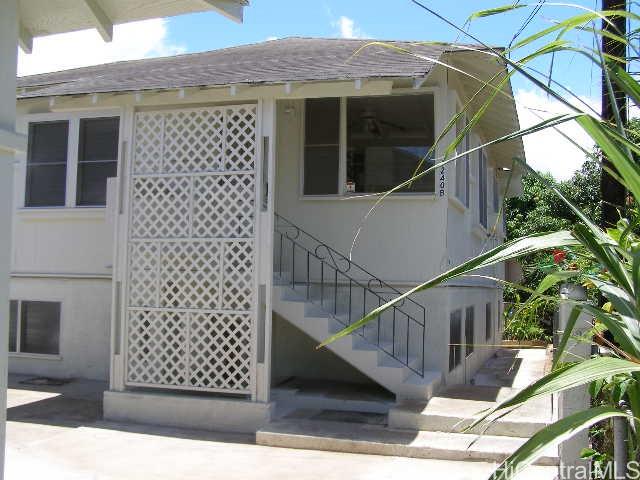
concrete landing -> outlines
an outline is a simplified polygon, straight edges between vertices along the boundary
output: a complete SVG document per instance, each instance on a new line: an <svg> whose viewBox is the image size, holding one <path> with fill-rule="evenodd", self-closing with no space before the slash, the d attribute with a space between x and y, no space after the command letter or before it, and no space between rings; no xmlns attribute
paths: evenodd
<svg viewBox="0 0 640 480"><path fill-rule="evenodd" d="M495 406L526 386L543 376L546 362L546 351L539 349L529 350L501 350L480 369L474 378L474 384L451 387L426 402L403 401L389 411L389 426L396 428L450 432L460 432L478 418L481 412ZM552 398L548 397L528 402L520 408L488 425L487 430L483 430L486 434L528 438L541 429L553 422Z"/></svg>
<svg viewBox="0 0 640 480"><path fill-rule="evenodd" d="M260 445L302 449L429 459L464 461L501 462L523 444L527 439L486 435L480 436L453 433L397 430L374 425L338 422L299 420L295 421L279 421L270 424L256 433L256 442ZM557 454L552 450L538 460L537 465L554 466L558 464Z"/></svg>

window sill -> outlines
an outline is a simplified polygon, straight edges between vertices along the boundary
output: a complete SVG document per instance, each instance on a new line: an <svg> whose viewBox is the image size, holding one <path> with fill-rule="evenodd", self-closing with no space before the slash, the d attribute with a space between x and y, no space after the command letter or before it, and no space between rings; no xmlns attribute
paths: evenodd
<svg viewBox="0 0 640 480"><path fill-rule="evenodd" d="M60 361L64 358L60 355L42 354L29 353L13 352L9 352L9 358L15 358L32 359L41 360L56 361Z"/></svg>
<svg viewBox="0 0 640 480"><path fill-rule="evenodd" d="M451 205L457 209L459 212L464 214L468 211L468 207L461 201L456 197L451 195L448 199Z"/></svg>
<svg viewBox="0 0 640 480"><path fill-rule="evenodd" d="M64 220L68 219L73 220L91 220L95 219L102 220L106 219L106 207L22 207L17 210L18 216L25 220Z"/></svg>
<svg viewBox="0 0 640 480"><path fill-rule="evenodd" d="M369 194L350 194L338 195L303 195L299 196L299 201L370 201L375 202L381 195ZM435 193L429 193L425 194L391 194L383 200L402 201L424 200L433 201L439 198Z"/></svg>

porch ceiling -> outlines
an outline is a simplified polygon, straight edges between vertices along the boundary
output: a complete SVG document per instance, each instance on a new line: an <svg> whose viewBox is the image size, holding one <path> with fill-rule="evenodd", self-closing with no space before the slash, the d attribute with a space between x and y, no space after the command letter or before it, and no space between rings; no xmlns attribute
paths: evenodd
<svg viewBox="0 0 640 480"><path fill-rule="evenodd" d="M30 51L33 37L35 37L92 28L96 28L106 41L111 40L113 25L122 23L159 17L165 17L209 10L214 10L237 22L241 22L243 17L243 8L248 5L248 0L93 0L18 0L20 27L20 43L23 50Z"/></svg>

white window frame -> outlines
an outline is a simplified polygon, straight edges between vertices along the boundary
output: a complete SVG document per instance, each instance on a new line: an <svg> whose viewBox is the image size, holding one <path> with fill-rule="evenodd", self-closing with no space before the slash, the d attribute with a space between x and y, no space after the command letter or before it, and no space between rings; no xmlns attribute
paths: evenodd
<svg viewBox="0 0 640 480"><path fill-rule="evenodd" d="M50 360L62 360L62 339L63 331L64 305L62 300L57 298L48 299L19 298L21 299L11 298L10 301L17 301L18 305L16 323L16 351L8 351L9 357L22 358L32 358ZM60 313L58 321L59 328L58 345L58 354L49 354L22 352L20 350L21 334L22 324L21 326L22 306L22 302L41 302L58 303L60 306ZM10 339L7 336L7 341Z"/></svg>
<svg viewBox="0 0 640 480"><path fill-rule="evenodd" d="M57 121L68 121L68 139L67 162L65 193L65 206L26 206L26 199L27 152L24 152L16 156L21 169L16 194L19 200L17 204L20 209L29 210L93 209L105 210L106 205L96 206L87 206L77 205L77 182L80 127L80 120L105 117L119 117L119 139L117 165L119 169L122 152L121 145L124 137L122 108L118 108L83 111L63 112L57 112L25 115L20 118L18 126L21 131L28 132L30 123L35 123Z"/></svg>
<svg viewBox="0 0 640 480"><path fill-rule="evenodd" d="M300 140L299 155L299 178L298 195L300 200L322 200L352 198L361 198L365 200L371 200L370 193L346 193L347 165L347 101L349 97L339 97L340 101L339 127L339 155L338 194L306 195L304 191L304 178L306 130L306 98L301 101L300 127L299 136ZM370 98L393 96L424 95L432 95L434 104L434 139L439 125L438 120L440 104L440 87L423 87L417 90L395 92L389 95L379 95L365 96ZM434 192L397 192L386 198L408 199L435 199L437 191L437 175L435 175Z"/></svg>

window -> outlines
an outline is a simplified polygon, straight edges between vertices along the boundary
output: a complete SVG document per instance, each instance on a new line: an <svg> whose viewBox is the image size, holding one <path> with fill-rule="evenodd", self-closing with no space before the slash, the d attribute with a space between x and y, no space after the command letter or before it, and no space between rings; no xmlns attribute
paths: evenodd
<svg viewBox="0 0 640 480"><path fill-rule="evenodd" d="M69 122L65 121L30 123L28 131L28 143L25 200L25 206L31 207L48 206L64 206L65 203Z"/></svg>
<svg viewBox="0 0 640 480"><path fill-rule="evenodd" d="M109 118L86 118L80 120L80 126L77 179L76 204L80 206L106 206L106 194L107 178L117 176L119 119L115 117Z"/></svg>
<svg viewBox="0 0 640 480"><path fill-rule="evenodd" d="M455 196L467 207L469 207L469 191L470 187L469 182L469 171L470 167L469 156L468 154L463 157L457 159L455 165L456 171ZM468 151L470 148L470 135L466 134L458 149L460 151ZM465 128L469 121L465 118L458 121L457 128L457 133L459 133Z"/></svg>
<svg viewBox="0 0 640 480"><path fill-rule="evenodd" d="M418 167L421 171L434 164L428 156L433 140L433 98L429 95L413 96L357 97L347 99L347 182L352 184L356 193L373 193L386 191L411 178ZM435 186L435 174L430 172L402 190L404 192L423 192L433 193Z"/></svg>
<svg viewBox="0 0 640 480"><path fill-rule="evenodd" d="M429 152L434 140L434 103L432 95L416 95L373 97L353 97L343 101L337 98L307 99L305 109L305 127L303 191L305 195L332 195L344 193L374 193L386 191L411 178L416 170L422 171L434 163ZM430 172L403 189L401 193L435 193L435 172ZM341 122L341 118L346 118L346 122ZM345 137L346 145L341 143Z"/></svg>
<svg viewBox="0 0 640 480"><path fill-rule="evenodd" d="M459 309L452 312L450 316L450 331L449 354L449 371L454 370L461 362L461 331L462 313Z"/></svg>
<svg viewBox="0 0 640 480"><path fill-rule="evenodd" d="M60 309L60 303L43 301L22 301L12 300L10 303L9 352L54 355L59 355Z"/></svg>
<svg viewBox="0 0 640 480"><path fill-rule="evenodd" d="M479 222L483 227L487 228L488 224L487 205L487 160L484 151L480 150L479 154L478 173L479 210Z"/></svg>
<svg viewBox="0 0 640 480"><path fill-rule="evenodd" d="M340 98L323 98L321 99L307 99L305 107L305 140L304 163L304 195L312 195L338 194L339 162Z"/></svg>
<svg viewBox="0 0 640 480"><path fill-rule="evenodd" d="M107 178L117 176L119 134L119 117L91 117L81 118L76 114L66 114L64 119L29 123L24 207L105 206Z"/></svg>
<svg viewBox="0 0 640 480"><path fill-rule="evenodd" d="M486 340L490 340L493 335L493 328L492 307L492 303L486 303L485 310L485 331L486 335L485 336Z"/></svg>
<svg viewBox="0 0 640 480"><path fill-rule="evenodd" d="M498 170L496 169L493 176L493 208L495 213L498 213L500 209L500 187L498 179Z"/></svg>
<svg viewBox="0 0 640 480"><path fill-rule="evenodd" d="M475 315L474 306L466 307L465 318L465 335L466 353L466 357L470 356L474 352L475 338L474 332L475 328Z"/></svg>

